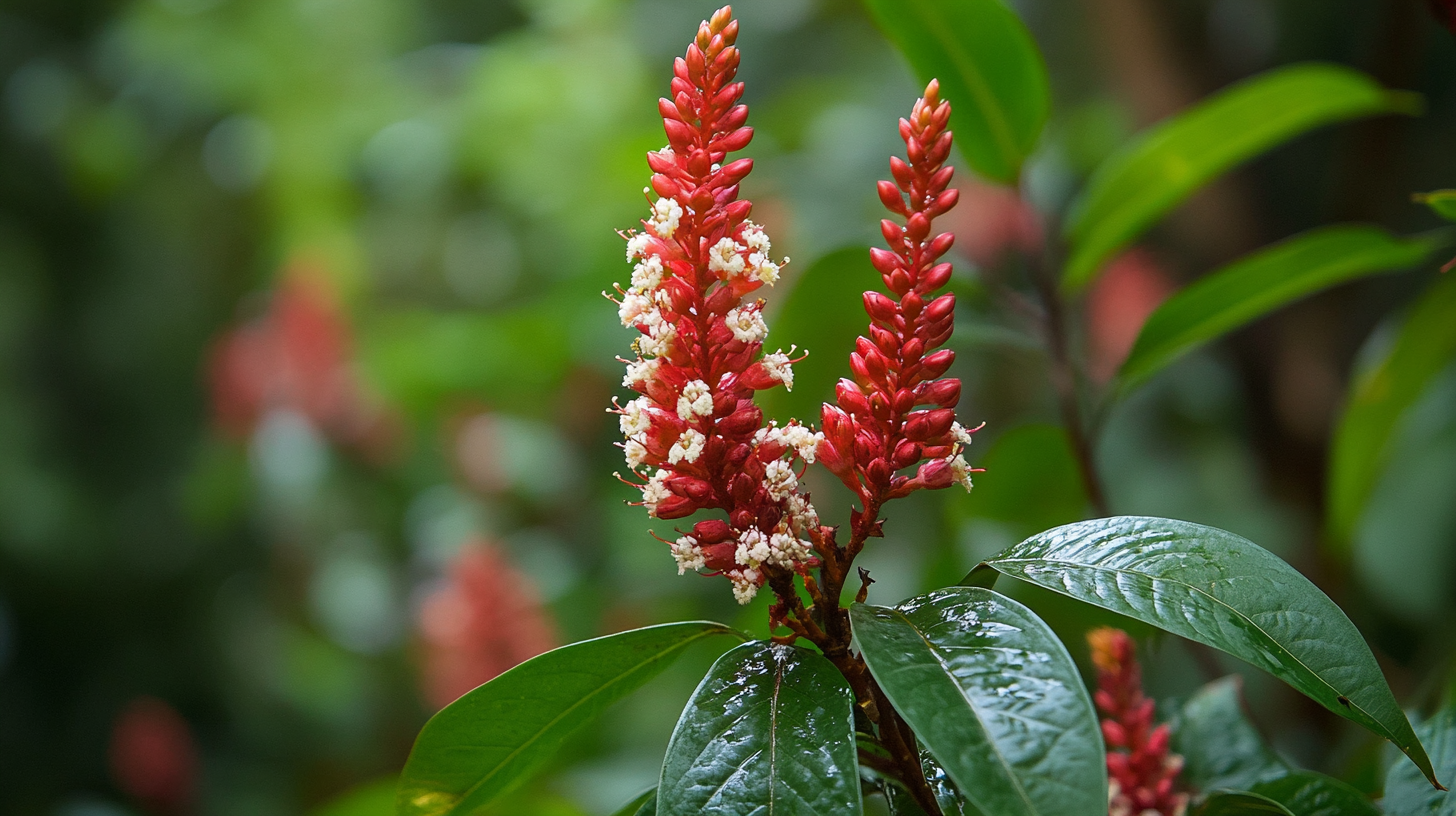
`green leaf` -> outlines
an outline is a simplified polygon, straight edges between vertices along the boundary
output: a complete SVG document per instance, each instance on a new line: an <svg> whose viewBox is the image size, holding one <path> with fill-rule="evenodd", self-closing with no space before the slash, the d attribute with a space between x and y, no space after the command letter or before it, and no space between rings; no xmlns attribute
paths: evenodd
<svg viewBox="0 0 1456 816"><path fill-rule="evenodd" d="M1193 809L1194 816L1264 816L1269 813L1275 816L1296 816L1279 803L1264 796L1248 792L1224 791L1214 791L1197 807Z"/></svg>
<svg viewBox="0 0 1456 816"><path fill-rule="evenodd" d="M1297 816L1380 816L1380 812L1370 800L1358 790L1344 782L1312 771L1298 770L1274 780L1261 783L1253 788L1252 792L1277 801Z"/></svg>
<svg viewBox="0 0 1456 816"><path fill-rule="evenodd" d="M1247 790L1259 783L1285 776L1292 770L1269 746L1245 715L1241 697L1242 679L1236 674L1206 684L1182 705L1176 716L1173 729L1173 748L1185 761L1181 778L1199 790L1227 789Z"/></svg>
<svg viewBox="0 0 1456 816"><path fill-rule="evenodd" d="M1332 441L1327 507L1327 524L1333 543L1346 550L1388 458L1390 443L1402 416L1456 355L1456 274L1440 277L1416 303L1385 358L1355 381Z"/></svg>
<svg viewBox="0 0 1456 816"><path fill-rule="evenodd" d="M1007 524L1018 537L1086 517L1088 503L1082 481L1067 433L1060 425L1028 424L1011 429L995 438L980 465L997 476L981 480L969 495L956 504L969 516L992 519Z"/></svg>
<svg viewBox="0 0 1456 816"><path fill-rule="evenodd" d="M724 654L712 667L687 704L669 742L660 780L657 807L662 816L696 816L703 813L758 814L765 816L861 814L862 804L853 718L854 696L846 680L828 660L814 651L760 642L745 643Z"/></svg>
<svg viewBox="0 0 1456 816"><path fill-rule="evenodd" d="M720 623L684 622L633 630L564 646L529 660L470 692L435 715L421 731L403 771L395 806L401 816L430 816L472 813L517 785L549 759L577 730L599 716L607 707L659 674L692 643L717 635L740 635Z"/></svg>
<svg viewBox="0 0 1456 816"><path fill-rule="evenodd" d="M392 775L350 789L327 803L312 811L312 816L393 816L395 809L395 794L398 781L398 777Z"/></svg>
<svg viewBox="0 0 1456 816"><path fill-rule="evenodd" d="M1413 198L1416 202L1425 204L1437 214L1450 221L1456 221L1456 190L1446 189L1431 192L1414 194Z"/></svg>
<svg viewBox="0 0 1456 816"><path fill-rule="evenodd" d="M1003 816L1067 814L1095 816L1106 811L1108 785L1100 730L1092 704L1072 658L1050 629L1026 607L988 589L951 587L914 598L893 609L855 603L850 612L855 638L876 681L969 803L981 812Z"/></svg>
<svg viewBox="0 0 1456 816"><path fill-rule="evenodd" d="M1275 675L1328 709L1388 739L1409 756L1428 778L1434 780L1429 759L1395 700L1362 636L1336 604L1293 568L1261 547L1232 533L1182 521L1140 517L1115 517L1063 526L1029 538L986 562L989 568L1106 609L1112 610L1234 655Z"/></svg>
<svg viewBox="0 0 1456 816"><path fill-rule="evenodd" d="M1000 0L865 0L874 19L911 64L921 82L939 79L943 98L952 104L951 125L961 152L974 170L990 180L1013 185L1019 180L1022 165L1035 146L1050 112L1050 90L1046 66L1031 34L1021 20Z"/></svg>
<svg viewBox="0 0 1456 816"><path fill-rule="evenodd" d="M1391 766L1386 777L1383 804L1388 816L1456 816L1456 794L1434 789L1404 762ZM1416 729L1421 739L1429 748L1437 773L1447 779L1456 778L1456 703L1451 703Z"/></svg>
<svg viewBox="0 0 1456 816"><path fill-rule="evenodd" d="M1422 102L1415 94L1386 91L1364 74L1335 65L1303 64L1273 70L1239 83L1144 132L1096 171L1067 226L1072 253L1064 273L1064 285L1073 291L1093 281L1108 260L1203 185L1232 168L1285 141L1325 124L1383 113L1418 113Z"/></svg>
<svg viewBox="0 0 1456 816"><path fill-rule="evenodd" d="M657 791L655 787L636 797L616 812L613 816L651 816L655 813L656 797Z"/></svg>
<svg viewBox="0 0 1456 816"><path fill-rule="evenodd" d="M1120 372L1124 389L1140 383L1175 360L1199 346L1307 295L1360 277L1407 268L1421 263L1433 250L1438 242L1427 238L1402 239L1376 227L1360 225L1329 226L1303 233L1247 256L1185 288L1159 307L1148 319Z"/></svg>

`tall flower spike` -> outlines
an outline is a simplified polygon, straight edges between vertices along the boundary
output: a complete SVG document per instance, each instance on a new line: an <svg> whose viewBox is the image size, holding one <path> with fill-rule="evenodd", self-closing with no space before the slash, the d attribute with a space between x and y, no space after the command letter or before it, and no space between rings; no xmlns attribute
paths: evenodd
<svg viewBox="0 0 1456 816"><path fill-rule="evenodd" d="M895 156L889 160L894 181L879 181L880 201L904 222L885 219L880 227L890 249L871 249L871 259L892 296L865 291L864 304L870 319L868 337L859 337L849 362L855 379L842 379L836 388L837 405L824 404L821 414L826 441L819 453L825 465L869 506L924 488L939 489L958 483L970 490L972 472L961 453L971 434L956 421L954 410L962 391L959 379L941 378L956 357L951 349L937 350L952 335L955 301L954 294L934 295L950 279L952 264L939 260L953 245L952 233L935 233L932 222L957 204L958 191L947 188L954 169L945 165L953 141L946 126L952 108L938 97L938 82L932 80L908 119L900 119L899 131L907 146L908 163ZM900 470L919 465L915 476L896 475Z"/></svg>
<svg viewBox="0 0 1456 816"><path fill-rule="evenodd" d="M762 354L766 334L761 301L744 302L745 296L778 280L780 265L770 260L770 240L761 228L748 220L752 204L739 198L739 184L753 167L750 158L725 163L729 153L742 149L753 138L736 73L738 25L726 5L701 25L685 56L675 60L670 97L658 100L669 145L647 156L655 198L642 230L626 232L628 262L635 262L630 288L618 288L621 322L640 333L623 385L642 395L618 407L627 465L641 482L642 504L655 519L681 519L701 510L721 510L727 518L702 521L668 545L681 570L705 570L728 577L741 604L751 599L773 569L806 570L813 562L806 538L819 523L807 496L797 490L805 465L814 461L820 436L798 424L764 426L764 416L753 400L755 391L792 383L792 359L782 351Z"/></svg>
<svg viewBox="0 0 1456 816"><path fill-rule="evenodd" d="M1093 661L1098 671L1098 689L1093 698L1104 715L1102 729L1108 750L1107 763L1110 779L1109 816L1181 816L1187 809L1188 795L1174 791L1183 762L1181 757L1169 751L1170 728L1167 724L1153 726L1154 702L1144 696L1133 641L1123 630L1103 626L1087 634Z"/></svg>

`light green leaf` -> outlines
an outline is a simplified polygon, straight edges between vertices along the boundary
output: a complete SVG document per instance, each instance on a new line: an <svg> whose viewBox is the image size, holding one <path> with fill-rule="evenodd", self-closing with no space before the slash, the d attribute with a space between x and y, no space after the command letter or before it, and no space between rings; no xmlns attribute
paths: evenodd
<svg viewBox="0 0 1456 816"><path fill-rule="evenodd" d="M1295 816L1281 804L1264 796L1248 792L1224 791L1214 791L1197 807L1193 809L1194 816Z"/></svg>
<svg viewBox="0 0 1456 816"><path fill-rule="evenodd" d="M1456 816L1456 794L1434 789L1405 763L1398 763L1390 768L1386 775L1383 804L1388 816ZM1437 773L1447 779L1456 778L1456 703L1451 703L1417 729L1419 736L1429 748Z"/></svg>
<svg viewBox="0 0 1456 816"><path fill-rule="evenodd" d="M1064 285L1073 291L1093 281L1108 260L1203 185L1223 173L1273 147L1319 126L1380 113L1418 114L1422 103L1415 94L1387 91L1362 73L1335 65L1303 64L1272 70L1235 85L1143 133L1097 169L1067 226L1072 253L1064 273Z"/></svg>
<svg viewBox="0 0 1456 816"><path fill-rule="evenodd" d="M1177 714L1173 729L1173 749L1184 758L1185 763L1181 778L1198 790L1228 789L1247 790L1259 783L1284 776L1292 770L1269 746L1245 715L1240 694L1242 680L1237 674L1207 684L1182 705Z"/></svg>
<svg viewBox="0 0 1456 816"><path fill-rule="evenodd" d="M1050 112L1050 91L1046 66L1031 34L1020 19L1000 0L865 0L876 22L910 62L921 82L939 79L943 98L952 104L951 126L961 153L976 172L991 180L1013 185L1018 181L1022 165L1035 146Z"/></svg>
<svg viewBox="0 0 1456 816"><path fill-rule="evenodd" d="M809 650L757 641L741 645L721 656L699 685L682 714L669 743L659 785L657 812L665 816L696 816L703 813L822 816L861 814L862 804L853 718L854 696L846 680L825 657Z"/></svg>
<svg viewBox="0 0 1456 816"><path fill-rule="evenodd" d="M421 731L401 776L396 805L400 816L468 815L510 790L546 762L577 730L599 716L610 705L656 676L691 644L718 635L740 635L720 623L685 622L633 630L565 646L528 660L467 694L435 715Z"/></svg>
<svg viewBox="0 0 1456 816"><path fill-rule="evenodd" d="M352 788L327 803L312 811L312 816L393 816L395 809L395 795L398 777L392 775L386 778L377 780Z"/></svg>
<svg viewBox="0 0 1456 816"><path fill-rule="evenodd" d="M655 787L633 799L616 812L613 816L651 816L655 813L656 793ZM644 813L644 807L648 809Z"/></svg>
<svg viewBox="0 0 1456 816"><path fill-rule="evenodd" d="M1414 194L1413 199L1419 203L1425 204L1438 215L1450 221L1456 221L1456 190L1447 189L1424 193Z"/></svg>
<svg viewBox="0 0 1456 816"><path fill-rule="evenodd" d="M1298 770L1276 779L1261 783L1253 788L1252 792L1277 801L1297 816L1380 816L1380 812L1370 800L1358 790L1339 780L1312 771Z"/></svg>
<svg viewBox="0 0 1456 816"><path fill-rule="evenodd" d="M1361 277L1408 268L1422 262L1438 244L1430 238L1399 238L1378 227L1359 225L1329 226L1303 233L1241 259L1185 288L1159 307L1146 321L1120 373L1123 388L1134 386L1193 349L1309 294Z"/></svg>
<svg viewBox="0 0 1456 816"><path fill-rule="evenodd" d="M1007 549L977 569L990 569L1139 620L1231 654L1275 675L1328 709L1392 741L1434 782L1430 761L1396 701L1364 639L1338 606L1292 567L1254 543L1226 531L1181 521L1141 517L1117 517L1071 524L1039 534Z"/></svg>
<svg viewBox="0 0 1456 816"><path fill-rule="evenodd" d="M855 638L876 681L969 803L981 812L1009 816L1101 816L1107 809L1107 782L1101 734L1092 704L1071 657L1052 631L1026 607L988 589L959 587L933 591L892 608L855 604L850 611Z"/></svg>
<svg viewBox="0 0 1456 816"><path fill-rule="evenodd" d="M1332 441L1327 502L1327 525L1333 543L1346 550L1385 465L1391 440L1403 415L1456 355L1456 275L1446 275L1437 280L1415 305L1386 357L1354 383Z"/></svg>

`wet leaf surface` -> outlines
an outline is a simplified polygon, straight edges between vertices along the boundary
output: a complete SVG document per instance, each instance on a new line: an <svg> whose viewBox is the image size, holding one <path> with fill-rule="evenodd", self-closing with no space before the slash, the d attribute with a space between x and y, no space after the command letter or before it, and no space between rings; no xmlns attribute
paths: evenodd
<svg viewBox="0 0 1456 816"><path fill-rule="evenodd" d="M1434 789L1409 764L1399 763L1392 766L1386 776L1383 805L1388 816L1456 816L1456 794ZM1439 778L1448 782L1456 777L1456 700L1416 729L1429 751Z"/></svg>
<svg viewBox="0 0 1456 816"><path fill-rule="evenodd" d="M1300 770L1288 774L1278 779L1262 783L1253 788L1252 792L1269 798L1280 803L1297 816L1379 816L1380 810L1358 790L1339 780L1311 771Z"/></svg>
<svg viewBox="0 0 1456 816"><path fill-rule="evenodd" d="M1214 791L1198 806L1191 811L1196 816L1296 816L1279 803L1266 797L1248 792L1222 791Z"/></svg>

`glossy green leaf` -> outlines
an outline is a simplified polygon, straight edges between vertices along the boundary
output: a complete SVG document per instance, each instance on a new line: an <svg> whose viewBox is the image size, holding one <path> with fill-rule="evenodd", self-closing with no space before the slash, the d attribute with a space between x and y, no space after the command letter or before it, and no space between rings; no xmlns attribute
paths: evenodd
<svg viewBox="0 0 1456 816"><path fill-rule="evenodd" d="M855 604L850 611L852 626L865 661L881 688L970 804L982 812L1006 816L1097 815L1107 811L1107 781L1101 734L1091 700L1065 647L1039 618L1021 604L984 588L960 587L933 591L892 608Z"/></svg>
<svg viewBox="0 0 1456 816"><path fill-rule="evenodd" d="M1383 805L1388 816L1456 816L1456 794L1434 789L1406 763L1398 763L1388 770L1385 782ZM1417 732L1429 751L1439 777L1447 780L1456 779L1456 703L1452 703L1418 727Z"/></svg>
<svg viewBox="0 0 1456 816"><path fill-rule="evenodd" d="M934 758L927 753L922 753L922 764L924 775L934 794L943 816L983 816L973 806L969 804ZM897 785L888 785L886 792L891 816L926 816L925 812L914 800L912 796Z"/></svg>
<svg viewBox="0 0 1456 816"><path fill-rule="evenodd" d="M1173 725L1173 750L1184 757L1183 780L1197 790L1247 790L1260 783L1284 776L1292 770L1272 749L1245 715L1241 697L1242 680L1237 674L1207 684L1186 701L1178 711Z"/></svg>
<svg viewBox="0 0 1456 816"><path fill-rule="evenodd" d="M661 816L696 816L703 813L756 814L763 816L848 816L863 812L853 718L854 696L846 680L824 656L804 649L752 641L727 652L714 664L687 704L668 744L656 805Z"/></svg>
<svg viewBox="0 0 1456 816"><path fill-rule="evenodd" d="M1102 165L1093 176L1067 227L1072 252L1064 273L1064 285L1073 290L1089 284L1112 257L1208 181L1279 144L1315 128L1336 122L1383 113L1418 113L1422 102L1415 94L1386 91L1362 73L1328 64L1303 64L1273 70L1237 84L1190 109L1151 128Z"/></svg>
<svg viewBox="0 0 1456 816"><path fill-rule="evenodd" d="M1146 321L1120 373L1123 388L1138 384L1178 358L1201 345L1310 294L1361 277L1408 268L1418 264L1430 255L1438 242L1428 238L1399 238L1380 228L1362 225L1329 226L1303 233L1241 259L1185 288L1160 306Z"/></svg>
<svg viewBox="0 0 1456 816"><path fill-rule="evenodd" d="M1337 605L1292 567L1254 543L1226 531L1181 521L1141 517L1117 517L1071 524L1039 534L1007 549L977 569L990 569L1120 613L1234 655L1275 675L1328 709L1392 741L1433 781L1430 762L1384 679L1363 637Z"/></svg>
<svg viewBox="0 0 1456 816"><path fill-rule="evenodd" d="M1250 791L1278 802L1297 816L1380 816L1380 810L1360 791L1340 780L1311 771L1299 770L1257 785Z"/></svg>
<svg viewBox="0 0 1456 816"><path fill-rule="evenodd" d="M652 788L633 799L616 812L613 816L650 816L655 813L656 795L656 788ZM648 809L644 813L644 807Z"/></svg>
<svg viewBox="0 0 1456 816"><path fill-rule="evenodd" d="M430 816L472 813L517 785L551 757L580 728L600 715L608 706L655 677L690 645L713 636L738 634L720 623L684 622L633 630L565 646L531 659L465 695L435 715L421 731L403 771L396 801L400 816Z"/></svg>
<svg viewBox="0 0 1456 816"><path fill-rule="evenodd" d="M1194 816L1296 816L1280 803L1264 796L1248 792L1224 791L1214 791L1198 806L1193 809Z"/></svg>
<svg viewBox="0 0 1456 816"><path fill-rule="evenodd" d="M1035 146L1050 112L1050 92L1047 70L1037 45L1022 21L1000 0L865 0L876 22L907 58L922 83L936 77L941 85L941 97L952 104L951 128L961 152L974 171L991 180L1013 185L1018 181L1022 165Z"/></svg>
<svg viewBox="0 0 1456 816"><path fill-rule="evenodd" d="M1415 201L1425 204L1434 212L1447 220L1456 221L1456 190L1446 189L1425 193L1417 194L1413 197Z"/></svg>
<svg viewBox="0 0 1456 816"><path fill-rule="evenodd" d="M1339 548L1346 549L1387 461L1390 444L1403 415L1456 355L1456 275L1442 275L1416 303L1385 358L1355 381L1332 441L1327 502L1327 523L1332 540Z"/></svg>

